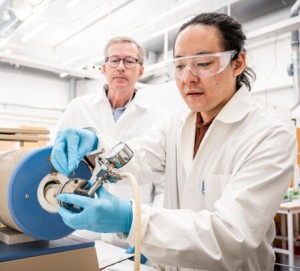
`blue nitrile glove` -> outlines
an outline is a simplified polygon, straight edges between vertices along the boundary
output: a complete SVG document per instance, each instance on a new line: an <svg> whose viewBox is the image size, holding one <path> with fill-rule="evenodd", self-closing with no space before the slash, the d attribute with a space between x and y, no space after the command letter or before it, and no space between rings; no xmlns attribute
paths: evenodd
<svg viewBox="0 0 300 271"><path fill-rule="evenodd" d="M132 204L130 201L122 200L107 192L103 186L102 186L97 190L98 198L94 198L73 194L61 194L56 198L60 201L78 206L84 209L80 212L73 212L61 207L58 208L58 212L62 217L65 224L74 229L84 229L104 233L123 233L128 234L130 230L132 222Z"/></svg>
<svg viewBox="0 0 300 271"><path fill-rule="evenodd" d="M86 129L73 129L69 128L58 132L52 151L51 156L51 161L55 169L61 173L68 176L71 172L77 168L79 164L82 159L87 153L92 151L96 149L98 144L98 139L95 133L90 130Z"/></svg>
<svg viewBox="0 0 300 271"><path fill-rule="evenodd" d="M126 250L125 252L129 254L133 254L135 251L135 247L133 246L129 246ZM148 260L143 254L141 254L140 261L141 264L145 264ZM129 258L132 260L134 260L134 257L131 257L133 258Z"/></svg>

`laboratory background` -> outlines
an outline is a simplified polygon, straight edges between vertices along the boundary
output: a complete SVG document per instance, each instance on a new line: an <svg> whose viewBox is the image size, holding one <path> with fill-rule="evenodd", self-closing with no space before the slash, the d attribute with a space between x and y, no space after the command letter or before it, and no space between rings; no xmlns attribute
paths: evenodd
<svg viewBox="0 0 300 271"><path fill-rule="evenodd" d="M2 139L0 143L0 153L26 146L38 148L52 143L52 135L56 134L56 125L70 101L78 97L98 92L105 80L100 68L104 62L103 51L106 41L115 36L129 36L140 42L146 48L145 70L144 74L137 84L143 95L168 111L172 111L183 103L175 83L166 65L172 58L172 50L177 32L182 24L199 13L212 11L225 13L235 18L242 24L247 36L246 47L248 64L255 72L257 77L251 91L252 95L261 105L274 113L288 125L300 142L300 0L115 0L0 0L0 132L3 127ZM295 164L294 176L282 204L275 218L278 235L274 242L277 264L274 270L300 270L300 228L298 224L300 209L299 191L300 181L298 160ZM5 136L15 136L15 129L34 130L42 131L38 136L48 138L35 142L9 139ZM7 259L0 261L0 270L8 270L4 264ZM89 251L83 251L83 255L87 255Z"/></svg>

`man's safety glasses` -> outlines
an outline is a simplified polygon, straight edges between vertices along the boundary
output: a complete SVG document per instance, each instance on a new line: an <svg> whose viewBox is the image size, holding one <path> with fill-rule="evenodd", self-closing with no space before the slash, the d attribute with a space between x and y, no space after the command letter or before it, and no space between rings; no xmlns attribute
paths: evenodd
<svg viewBox="0 0 300 271"><path fill-rule="evenodd" d="M112 57L107 57L105 61L111 68L117 68L119 65L121 61L122 61L125 68L130 69L134 68L138 62L141 66L142 65L139 61L138 59L131 57L127 57L122 59L118 57L114 56L110 56Z"/></svg>
<svg viewBox="0 0 300 271"><path fill-rule="evenodd" d="M237 52L233 50L232 51L228 51L217 53L198 55L178 58L174 59L171 66L175 80L179 80L183 79L188 69L194 76L201 78L211 77L223 71L228 65L232 59L233 59Z"/></svg>

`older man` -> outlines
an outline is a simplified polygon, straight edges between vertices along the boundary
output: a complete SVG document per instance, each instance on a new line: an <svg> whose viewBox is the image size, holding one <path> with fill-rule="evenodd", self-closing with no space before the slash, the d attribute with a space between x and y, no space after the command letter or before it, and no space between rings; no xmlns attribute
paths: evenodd
<svg viewBox="0 0 300 271"><path fill-rule="evenodd" d="M93 127L108 134L117 141L126 141L142 134L158 121L165 112L162 108L151 102L142 93L143 90L137 90L135 86L138 80L142 77L144 70L144 66L145 50L138 42L129 37L114 37L108 41L104 49L104 54L105 62L102 67L102 72L106 78L107 83L95 94L83 96L73 99L69 104L58 124L58 130L62 130L68 128L76 128ZM142 199L143 203L152 204L158 206L162 206L164 185L163 179L156 180L151 179L148 184L140 185ZM113 185L107 184L107 189L113 194L125 199L132 199L132 189L130 185L126 183L121 182ZM106 234L101 238L117 245L124 246L125 244L118 239ZM91 234L85 233L85 237L97 238L97 236ZM68 176L68 171L64 173Z"/></svg>

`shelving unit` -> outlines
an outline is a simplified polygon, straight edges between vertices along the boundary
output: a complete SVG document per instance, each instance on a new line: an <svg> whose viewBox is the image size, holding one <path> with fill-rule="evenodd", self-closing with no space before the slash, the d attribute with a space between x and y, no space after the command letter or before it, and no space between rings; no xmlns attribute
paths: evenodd
<svg viewBox="0 0 300 271"><path fill-rule="evenodd" d="M25 142L34 142L36 143L40 141L45 142L50 140L48 136L50 132L49 131L49 130L36 129L32 129L12 128L0 128L0 141L7 141L20 142L20 146L24 146Z"/></svg>

